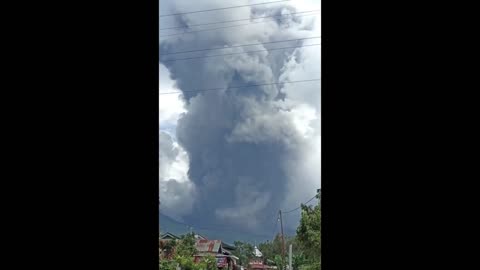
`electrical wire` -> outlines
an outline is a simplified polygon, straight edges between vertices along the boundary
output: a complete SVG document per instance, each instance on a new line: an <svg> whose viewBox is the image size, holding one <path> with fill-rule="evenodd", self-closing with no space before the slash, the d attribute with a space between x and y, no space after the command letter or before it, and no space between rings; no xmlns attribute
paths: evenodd
<svg viewBox="0 0 480 270"><path fill-rule="evenodd" d="M164 35L160 35L160 38L166 37L170 37L163 40L172 38L171 37L171 36L175 36L185 34L195 33L202 32L217 30L222 29L238 27L244 26L248 26L250 25L263 23L272 22L272 20L263 20L265 21L246 23L248 24L240 24L228 26L219 27L206 29L201 30L189 31L182 33L176 33ZM310 14L308 15L300 15L296 17L315 16L319 15L317 14Z"/></svg>
<svg viewBox="0 0 480 270"><path fill-rule="evenodd" d="M284 212L281 213L283 214L287 214L297 210L301 208L301 204L300 206L294 209ZM305 205L317 197L318 194L316 194L316 195L307 201L308 202L303 203L303 205Z"/></svg>
<svg viewBox="0 0 480 270"><path fill-rule="evenodd" d="M216 24L225 23L235 22L244 21L248 21L265 18L270 18L287 16L291 16L296 14L300 14L314 12L318 12L321 10L310 10L312 11L307 11L291 13L287 14L276 15L270 16L256 17L245 19L241 19L225 21L198 24L192 25L183 26L171 27L161 28L158 30L162 31L164 30L179 29L200 26Z"/></svg>
<svg viewBox="0 0 480 270"><path fill-rule="evenodd" d="M252 51L223 54L213 55L198 57L183 58L166 60L161 61L162 63L178 61L185 60L200 59L216 57L223 56L235 55L242 54L257 52L272 51L285 49L306 47L317 46L322 45L320 44L307 44L309 45L294 46L278 48L268 49Z"/></svg>
<svg viewBox="0 0 480 270"><path fill-rule="evenodd" d="M167 14L159 15L159 17L164 17L171 16L188 14L206 12L213 11L230 9L244 7L261 5L273 3L286 2L291 0L282 0L280 1L275 1L259 3L246 5L233 6L229 7L219 8L212 9L202 10L187 12L171 14Z"/></svg>
<svg viewBox="0 0 480 270"><path fill-rule="evenodd" d="M226 47L210 48L194 50L187 51L183 51L168 53L164 53L160 55L170 55L174 54L187 53L203 51L216 50L226 49L233 48L249 46L262 45L267 44L280 43L285 42L298 41L311 39L322 38L319 36L315 36L317 37L313 37L301 38L297 39L283 40L267 42L259 43L247 44L230 46Z"/></svg>
<svg viewBox="0 0 480 270"><path fill-rule="evenodd" d="M198 92L207 91L224 90L235 89L253 87L262 86L275 85L284 84L288 84L304 82L320 81L320 79L311 79L307 80L289 81L284 82L272 83L259 84L249 85L240 86L224 88L214 88L206 89L190 90L171 92L163 92L165 93L160 92L159 94L161 95L170 94L174 94L186 92Z"/></svg>

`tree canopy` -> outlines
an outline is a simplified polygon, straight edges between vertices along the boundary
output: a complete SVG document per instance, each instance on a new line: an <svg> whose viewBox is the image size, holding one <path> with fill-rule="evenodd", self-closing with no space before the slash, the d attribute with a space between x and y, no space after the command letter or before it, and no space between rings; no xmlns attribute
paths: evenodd
<svg viewBox="0 0 480 270"><path fill-rule="evenodd" d="M296 231L296 235L292 237L285 237L285 241L286 255L285 262L288 262L288 246L291 244L293 248L292 255L292 266L293 270L319 270L321 266L320 251L321 253L321 208L319 204L313 206L301 205L301 219ZM273 240L274 241L268 241L259 245L259 249L263 252L265 262L273 262L279 269L283 269L282 250L282 245L281 234L277 234Z"/></svg>
<svg viewBox="0 0 480 270"><path fill-rule="evenodd" d="M301 216L300 223L296 230L296 236L285 237L285 260L282 260L282 241L281 234L277 234L273 240L258 244L258 249L262 252L264 263L277 266L279 270L284 269L283 263L288 261L288 248L290 244L293 246L292 263L292 270L321 270L321 260L320 256L321 248L321 208L319 204L313 206L301 205ZM160 270L175 270L176 264L185 270L216 270L216 260L214 256L205 257L202 262L195 264L193 261L193 257L196 252L194 234L183 235L180 240L170 246L166 246L166 249L175 249L175 254L173 260L162 260L160 263ZM248 265L250 259L254 258L254 246L250 243L239 241L235 241L233 254L239 258L239 263L244 266Z"/></svg>
<svg viewBox="0 0 480 270"><path fill-rule="evenodd" d="M253 256L254 248L250 243L247 243L239 241L235 241L234 243L235 249L232 253L239 258L239 261L240 265L247 265L249 261Z"/></svg>
<svg viewBox="0 0 480 270"><path fill-rule="evenodd" d="M308 258L314 262L320 262L321 242L321 211L319 205L313 206L315 207L302 205L302 212L301 217L300 224L297 229L297 237L298 241L302 246L303 251L307 258Z"/></svg>

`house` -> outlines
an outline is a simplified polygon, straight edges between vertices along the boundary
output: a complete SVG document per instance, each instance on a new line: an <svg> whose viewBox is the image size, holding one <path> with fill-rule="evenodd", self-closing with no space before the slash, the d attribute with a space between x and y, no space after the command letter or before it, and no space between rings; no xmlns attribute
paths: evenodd
<svg viewBox="0 0 480 270"><path fill-rule="evenodd" d="M167 232L165 233L163 233L160 237L160 239L165 240L179 239L181 238L171 233Z"/></svg>
<svg viewBox="0 0 480 270"><path fill-rule="evenodd" d="M209 255L223 254L222 243L220 240L214 240L200 239L196 241L195 247L197 250L198 254L211 254Z"/></svg>
<svg viewBox="0 0 480 270"><path fill-rule="evenodd" d="M203 238L205 239L197 239L195 247L196 247L198 253L201 254L209 254L214 255L216 254L231 255L232 251L234 251L235 247L223 242L220 240L210 240Z"/></svg>
<svg viewBox="0 0 480 270"><path fill-rule="evenodd" d="M201 235L197 234L194 235L194 236L196 240L207 240L207 238Z"/></svg>
<svg viewBox="0 0 480 270"><path fill-rule="evenodd" d="M222 242L222 246L225 252L228 252L226 253L230 254L236 249L235 247L224 242Z"/></svg>
<svg viewBox="0 0 480 270"><path fill-rule="evenodd" d="M235 247L224 242L220 240L210 240L203 236L199 234L194 234L195 240L195 246L197 253L195 256L195 261L198 262L205 256L209 255L213 256L217 258L217 266L220 268L228 268L232 269L237 263L238 259L236 256L232 255L232 251L234 251ZM180 237L171 233L167 232L162 234L161 235L159 241L160 259L171 259L174 255L176 251L172 248L171 241L181 241Z"/></svg>
<svg viewBox="0 0 480 270"><path fill-rule="evenodd" d="M160 259L168 258L166 259L168 259L172 257L174 253L174 249L170 250L171 248L170 242L172 241L176 241L180 239L180 237L168 232L166 232L160 236L159 243L159 253Z"/></svg>
<svg viewBox="0 0 480 270"><path fill-rule="evenodd" d="M202 260L202 257L210 255L216 257L217 261L217 267L221 269L235 269L236 265L237 265L238 257L232 255L232 251L236 248L232 246L225 243L220 240L197 239L195 246L197 250L197 254L195 256L195 262L198 262Z"/></svg>

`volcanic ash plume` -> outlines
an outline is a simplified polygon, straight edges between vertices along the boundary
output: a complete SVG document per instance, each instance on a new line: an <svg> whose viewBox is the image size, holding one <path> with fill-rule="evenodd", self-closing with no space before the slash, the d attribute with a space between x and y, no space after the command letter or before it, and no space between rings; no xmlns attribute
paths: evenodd
<svg viewBox="0 0 480 270"><path fill-rule="evenodd" d="M309 16L291 15L278 17L261 24L180 35L161 39L161 63L169 70L171 78L183 93L186 112L179 120L176 129L178 148L173 147L173 141L164 134L160 143L165 145L164 163L168 164L179 155L178 149L183 149L188 155L188 179L183 181L164 179L162 198L173 200L171 192L188 193L184 196L177 195L185 201L181 213L186 221L208 225L226 225L260 231L270 231L278 209L292 208L314 195L319 186L320 170L319 150L320 146L320 91L319 82L310 82L266 85L246 88L226 88L240 86L320 78L320 46L314 46L238 54L234 53L298 46L320 43L320 39L229 48L222 50L206 50L188 54L162 55L173 52L206 48L254 44L319 36L318 22L319 16ZM294 7L283 5L268 5L211 12L180 15L170 19L178 25L187 25L244 18L283 15L298 12ZM174 13L222 7L226 6L224 1L170 1L164 13ZM210 56L220 54L232 54L223 56L179 61L169 61L178 58ZM223 90L191 92L192 89L222 88ZM290 221L286 223L293 228L297 225Z"/></svg>

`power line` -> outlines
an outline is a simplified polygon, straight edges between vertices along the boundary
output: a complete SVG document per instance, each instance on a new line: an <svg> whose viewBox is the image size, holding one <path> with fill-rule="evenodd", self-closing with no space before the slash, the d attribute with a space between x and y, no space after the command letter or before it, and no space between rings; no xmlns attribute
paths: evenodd
<svg viewBox="0 0 480 270"><path fill-rule="evenodd" d="M161 61L163 63L167 62L171 62L185 60L199 59L215 57L224 56L235 55L239 54L243 54L255 52L259 52L270 51L280 50L292 48L299 48L303 47L318 46L322 44L307 44L309 45L294 46L278 48L268 49L252 51L242 52L233 53L225 54L211 55L207 56L197 57L184 58L167 60Z"/></svg>
<svg viewBox="0 0 480 270"><path fill-rule="evenodd" d="M265 21L257 22L253 22L246 24L242 24L227 26L220 27L207 29L193 31L189 31L182 33L177 33L165 35L160 35L160 38L165 37L177 36L178 35L194 33L209 31L217 30L221 29L232 28L236 27L247 26L251 25L256 24L271 22L271 20L263 20ZM296 17L315 16L319 15L317 14L310 14L308 15L300 15ZM170 38L165 38L168 39Z"/></svg>
<svg viewBox="0 0 480 270"><path fill-rule="evenodd" d="M286 214L287 214L297 210L301 208L301 206L298 207L292 210L285 212L283 213Z"/></svg>
<svg viewBox="0 0 480 270"><path fill-rule="evenodd" d="M301 204L300 206L294 209L287 211L281 213L286 214L297 210L301 208ZM315 198L316 198L318 194L316 194L316 195L307 201L308 202L303 203L303 205L305 205L311 201Z"/></svg>
<svg viewBox="0 0 480 270"><path fill-rule="evenodd" d="M281 17L286 16L291 16L296 14L300 14L314 12L318 12L321 10L312 10L310 11L296 12L294 13L277 15L269 16L257 17L245 19L241 19L226 21L215 22L211 23L207 23L191 25L174 27L161 28L158 30L162 31L163 30L180 29L188 27L192 27L208 25L224 23L236 22L243 21L248 21L265 18Z"/></svg>
<svg viewBox="0 0 480 270"><path fill-rule="evenodd" d="M278 43L285 42L296 41L312 39L321 38L320 36L315 36L317 37L313 37L301 38L297 39L283 40L267 42L259 43L247 44L230 46L226 47L210 48L194 50L187 51L183 51L168 53L160 54L163 55L168 55L184 53L197 52L202 51L217 50L233 48L248 46L260 45Z"/></svg>
<svg viewBox="0 0 480 270"><path fill-rule="evenodd" d="M296 208L282 213L286 214L289 213L290 213L297 210L301 208L301 206L300 206ZM308 202L302 203L305 205L315 198L316 198L317 195L314 196L314 197L307 201Z"/></svg>
<svg viewBox="0 0 480 270"><path fill-rule="evenodd" d="M267 4L273 3L286 2L291 0L282 0L280 1L276 1L260 3L245 5L235 6L220 8L211 9L194 11L188 12L179 13L171 14L167 14L159 15L159 17L164 17L171 16L188 14L206 12L213 11L230 9L243 7L252 6L262 5Z"/></svg>
<svg viewBox="0 0 480 270"><path fill-rule="evenodd" d="M259 84L251 85L238 86L234 87L222 88L214 88L206 89L190 90L171 92L159 93L160 95L169 94L175 94L185 92L196 92L207 91L224 90L253 87L262 86L274 85L283 84L288 84L305 82L320 81L320 79L311 79L307 80L289 81L284 82L272 83Z"/></svg>

